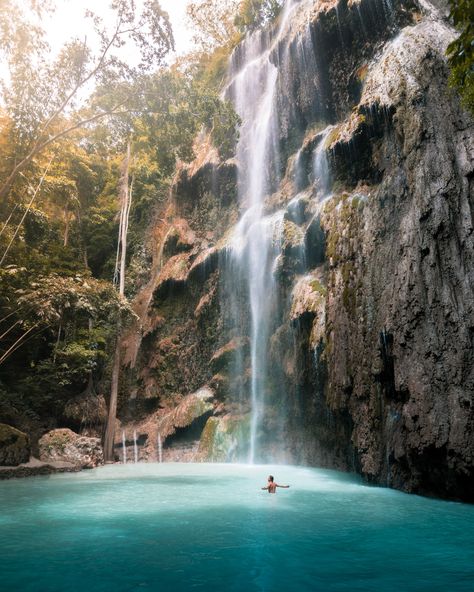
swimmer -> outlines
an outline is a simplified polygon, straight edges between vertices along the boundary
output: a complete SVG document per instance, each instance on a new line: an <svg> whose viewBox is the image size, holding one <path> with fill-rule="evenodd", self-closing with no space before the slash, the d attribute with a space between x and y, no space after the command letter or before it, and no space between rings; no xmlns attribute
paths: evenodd
<svg viewBox="0 0 474 592"><path fill-rule="evenodd" d="M263 490L267 490L270 493L276 494L276 489L277 487L284 488L288 488L291 486L287 485L280 485L274 482L274 477L271 475L269 475L268 480L268 485L265 487L260 488Z"/></svg>

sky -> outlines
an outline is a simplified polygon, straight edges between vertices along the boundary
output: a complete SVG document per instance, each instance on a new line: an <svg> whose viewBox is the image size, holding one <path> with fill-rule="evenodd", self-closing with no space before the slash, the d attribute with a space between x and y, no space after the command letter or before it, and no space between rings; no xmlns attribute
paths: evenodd
<svg viewBox="0 0 474 592"><path fill-rule="evenodd" d="M110 0L56 0L57 9L53 15L45 20L43 24L48 34L48 40L53 49L57 49L69 38L75 36L82 38L87 32L88 21L84 17L84 10L90 9L106 20ZM186 26L186 7L190 0L160 0L161 7L168 12L172 25L175 38L176 51L178 55L185 53L192 47L191 38L192 34Z"/></svg>

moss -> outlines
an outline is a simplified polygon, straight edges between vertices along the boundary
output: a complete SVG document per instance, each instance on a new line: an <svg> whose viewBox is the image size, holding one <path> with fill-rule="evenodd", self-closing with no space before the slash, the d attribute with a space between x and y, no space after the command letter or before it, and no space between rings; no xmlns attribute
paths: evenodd
<svg viewBox="0 0 474 592"><path fill-rule="evenodd" d="M186 409L182 416L182 420L186 423L186 426L191 424L195 419L200 417L209 411L213 410L213 404L208 401L204 398L198 397L200 396L195 396Z"/></svg>
<svg viewBox="0 0 474 592"><path fill-rule="evenodd" d="M325 297L327 293L327 288L317 279L315 279L310 282L310 285L313 291L318 293L323 297Z"/></svg>
<svg viewBox="0 0 474 592"><path fill-rule="evenodd" d="M210 417L206 423L201 435L200 444L200 451L205 455L206 459L211 455L214 447L214 443L216 439L216 435L219 423L218 418L214 417Z"/></svg>
<svg viewBox="0 0 474 592"><path fill-rule="evenodd" d="M71 444L74 440L76 436L72 431L68 430L55 430L49 434L46 444L47 451L56 450L64 453L67 445Z"/></svg>
<svg viewBox="0 0 474 592"><path fill-rule="evenodd" d="M338 261L337 252L338 254L338 246L340 238L340 235L335 226L329 230L326 246L326 256L328 260L330 260L333 265L336 265Z"/></svg>
<svg viewBox="0 0 474 592"><path fill-rule="evenodd" d="M199 449L199 455L202 461L222 462L232 460L241 456L248 441L250 428L250 416L244 416L234 417L229 415L224 417L212 417L208 419L202 433Z"/></svg>
<svg viewBox="0 0 474 592"><path fill-rule="evenodd" d="M357 69L356 74L357 77L360 82L364 82L366 80L368 73L368 66L367 64L363 64L362 66Z"/></svg>
<svg viewBox="0 0 474 592"><path fill-rule="evenodd" d="M7 442L20 440L25 442L26 445L28 438L24 433L17 429L5 424L0 423L0 445Z"/></svg>
<svg viewBox="0 0 474 592"><path fill-rule="evenodd" d="M27 435L20 431L6 424L0 424L0 465L15 466L28 461L30 453L29 439Z"/></svg>
<svg viewBox="0 0 474 592"><path fill-rule="evenodd" d="M341 126L336 126L328 135L325 141L324 147L324 151L330 149L340 140L341 132L342 131Z"/></svg>
<svg viewBox="0 0 474 592"><path fill-rule="evenodd" d="M282 250L288 254L299 253L299 250L303 247L304 243L304 234L300 227L288 220L285 220L284 225L284 229Z"/></svg>
<svg viewBox="0 0 474 592"><path fill-rule="evenodd" d="M249 343L247 338L234 338L214 353L211 359L211 366L214 372L228 368L236 359L240 355L247 355Z"/></svg>

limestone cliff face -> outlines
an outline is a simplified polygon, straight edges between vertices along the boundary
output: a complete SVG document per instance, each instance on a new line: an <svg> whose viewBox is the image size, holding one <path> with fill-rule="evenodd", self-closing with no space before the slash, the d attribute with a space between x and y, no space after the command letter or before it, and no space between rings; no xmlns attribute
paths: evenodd
<svg viewBox="0 0 474 592"><path fill-rule="evenodd" d="M410 491L473 500L474 424L474 217L474 126L447 85L448 72L444 53L453 35L441 12L443 3L367 0L302 2L309 10L296 12L286 38L271 50L277 66L279 167L273 174L273 190L264 203L267 214L282 214L280 252L274 271L278 296L268 343L268 364L271 368L266 395L266 416L260 436L266 458L356 470L372 481ZM228 249L241 207L237 197L238 160L222 162L205 142L197 162L178 171L169 208L155 228L156 244L151 281L136 301L142 324L127 340L128 375L120 412L123 423L143 425L142 438L148 438L150 416L160 422L186 396L206 386L208 395L202 416L190 419L196 459L227 460L245 452L250 406L249 312L245 288L228 283ZM240 328L229 326L227 309L238 301L241 313Z"/></svg>

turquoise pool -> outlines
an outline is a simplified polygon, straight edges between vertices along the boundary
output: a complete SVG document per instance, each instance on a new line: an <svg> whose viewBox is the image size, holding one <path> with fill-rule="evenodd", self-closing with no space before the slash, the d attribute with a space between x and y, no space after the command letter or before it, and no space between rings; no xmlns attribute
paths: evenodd
<svg viewBox="0 0 474 592"><path fill-rule="evenodd" d="M368 487L353 476L331 471L296 467L199 464L134 464L109 466L91 471L0 483L0 577L3 590L26 592L125 592L149 590L168 592L195 591L264 591L277 590L303 591L457 592L474 590L474 506L407 495L384 488ZM260 490L271 471L277 482L290 484L292 488L279 490L275 496Z"/></svg>

